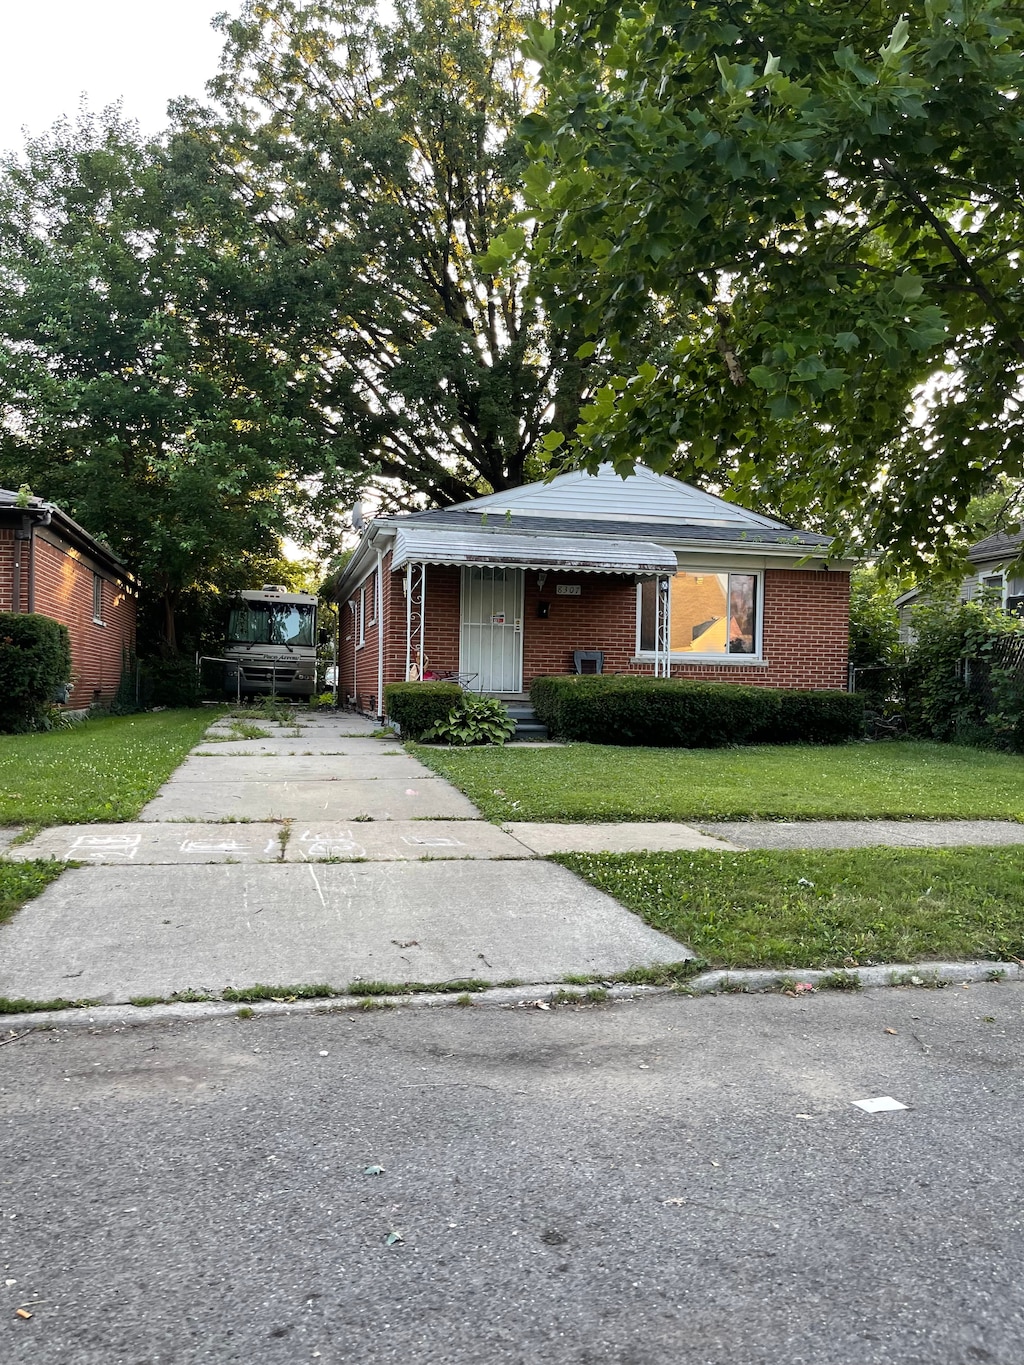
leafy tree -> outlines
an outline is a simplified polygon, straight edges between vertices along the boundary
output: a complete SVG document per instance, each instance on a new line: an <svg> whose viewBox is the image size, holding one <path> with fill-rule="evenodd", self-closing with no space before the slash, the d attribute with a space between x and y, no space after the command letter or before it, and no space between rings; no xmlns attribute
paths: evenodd
<svg viewBox="0 0 1024 1365"><path fill-rule="evenodd" d="M994 603L981 600L964 603L934 597L918 606L914 613L915 636L904 675L907 703L907 718L913 733L935 738L1024 751L1024 678L1019 665L1024 648L1024 623L1003 613Z"/></svg>
<svg viewBox="0 0 1024 1365"><path fill-rule="evenodd" d="M222 20L226 41L222 75L211 85L217 108L182 103L172 158L194 195L187 211L255 258L253 325L273 327L275 343L309 382L303 430L361 463L387 501L445 504L524 482L533 449L554 428L574 427L591 365L576 355L582 335L551 330L531 291L520 188L526 160L517 130L535 95L519 49L527 10L524 0L402 0L386 23L369 0L252 0L236 21Z"/></svg>
<svg viewBox="0 0 1024 1365"><path fill-rule="evenodd" d="M871 668L893 664L899 649L899 622L895 602L898 592L896 584L881 578L875 568L860 568L851 575L849 661L859 668Z"/></svg>
<svg viewBox="0 0 1024 1365"><path fill-rule="evenodd" d="M910 0L901 16L882 0L846 5L826 0L645 0L624 8L607 0L562 0L552 28L531 30L549 99L529 120L528 196L544 225L540 240L548 305L560 326L582 329L597 353L618 360L620 373L585 410L578 431L580 457L630 467L634 457L796 516L815 508L827 523L861 534L907 563L926 556L947 564L969 501L1003 476L1020 477L1024 430L1019 388L1024 364L1024 295L1021 284L1024 63L1024 12L1009 0ZM663 343L640 367L629 367L623 346L651 305L661 319Z"/></svg>
<svg viewBox="0 0 1024 1365"><path fill-rule="evenodd" d="M277 555L280 535L316 518L322 506L347 488L344 465L298 418L306 403L304 379L274 347L272 327L262 333L245 314L254 274L243 243L228 243L179 211L183 183L180 168L171 173L160 147L148 146L114 113L58 128L0 164L0 480L16 487L23 482L61 505L124 558L160 609L163 648L176 648L176 608L188 592L259 571L259 559Z"/></svg>

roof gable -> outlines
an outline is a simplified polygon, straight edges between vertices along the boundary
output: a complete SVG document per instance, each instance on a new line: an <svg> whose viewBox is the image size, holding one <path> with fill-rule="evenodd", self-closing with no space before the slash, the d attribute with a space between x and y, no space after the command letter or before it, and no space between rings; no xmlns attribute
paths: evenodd
<svg viewBox="0 0 1024 1365"><path fill-rule="evenodd" d="M604 520L620 524L637 521L700 524L742 528L779 528L785 524L734 505L667 475L660 475L644 466L638 466L632 475L622 479L610 464L602 464L594 475L584 471L573 471L544 482L538 482L468 501L448 510L476 514L490 511L496 514L515 513L573 519Z"/></svg>

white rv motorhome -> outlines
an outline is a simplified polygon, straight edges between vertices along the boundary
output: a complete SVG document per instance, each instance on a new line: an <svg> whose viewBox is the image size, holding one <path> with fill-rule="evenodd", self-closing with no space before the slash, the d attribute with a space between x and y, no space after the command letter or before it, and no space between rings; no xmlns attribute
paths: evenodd
<svg viewBox="0 0 1024 1365"><path fill-rule="evenodd" d="M313 595L289 591L282 585L266 584L259 590L240 592L232 601L224 649L226 663L224 684L226 696L265 694L308 699L314 695L316 684L317 624L317 599Z"/></svg>

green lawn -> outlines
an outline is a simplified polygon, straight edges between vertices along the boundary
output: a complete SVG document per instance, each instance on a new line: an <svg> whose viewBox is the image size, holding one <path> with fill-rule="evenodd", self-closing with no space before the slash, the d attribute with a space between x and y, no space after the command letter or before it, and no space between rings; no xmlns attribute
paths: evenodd
<svg viewBox="0 0 1024 1365"><path fill-rule="evenodd" d="M489 819L574 822L759 818L1006 818L1024 821L1024 757L927 742L897 742L835 746L766 746L711 750L652 749L576 744L543 750L510 746L459 750L414 745L415 755L466 793Z"/></svg>
<svg viewBox="0 0 1024 1365"><path fill-rule="evenodd" d="M65 863L53 861L37 861L20 863L0 863L0 925L9 921L23 904L41 893L65 868Z"/></svg>
<svg viewBox="0 0 1024 1365"><path fill-rule="evenodd" d="M37 734L0 737L0 825L43 825L132 820L192 748L219 713L207 708L87 720L68 729Z"/></svg>
<svg viewBox="0 0 1024 1365"><path fill-rule="evenodd" d="M839 968L889 962L1024 958L1024 848L910 849L874 848L844 851L638 854L566 854L554 859L622 902L654 927L680 940L715 967Z"/></svg>

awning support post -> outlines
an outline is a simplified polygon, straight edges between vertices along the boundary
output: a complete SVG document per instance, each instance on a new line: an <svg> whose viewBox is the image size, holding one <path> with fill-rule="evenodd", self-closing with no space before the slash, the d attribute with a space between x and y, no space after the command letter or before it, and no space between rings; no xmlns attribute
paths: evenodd
<svg viewBox="0 0 1024 1365"><path fill-rule="evenodd" d="M656 605L656 628L654 673L656 677L671 677L670 643L670 588L671 580L668 576L660 575L657 580Z"/></svg>
<svg viewBox="0 0 1024 1365"><path fill-rule="evenodd" d="M424 669L426 564L422 562L410 562L406 567L406 623L407 627L406 680L421 680Z"/></svg>

